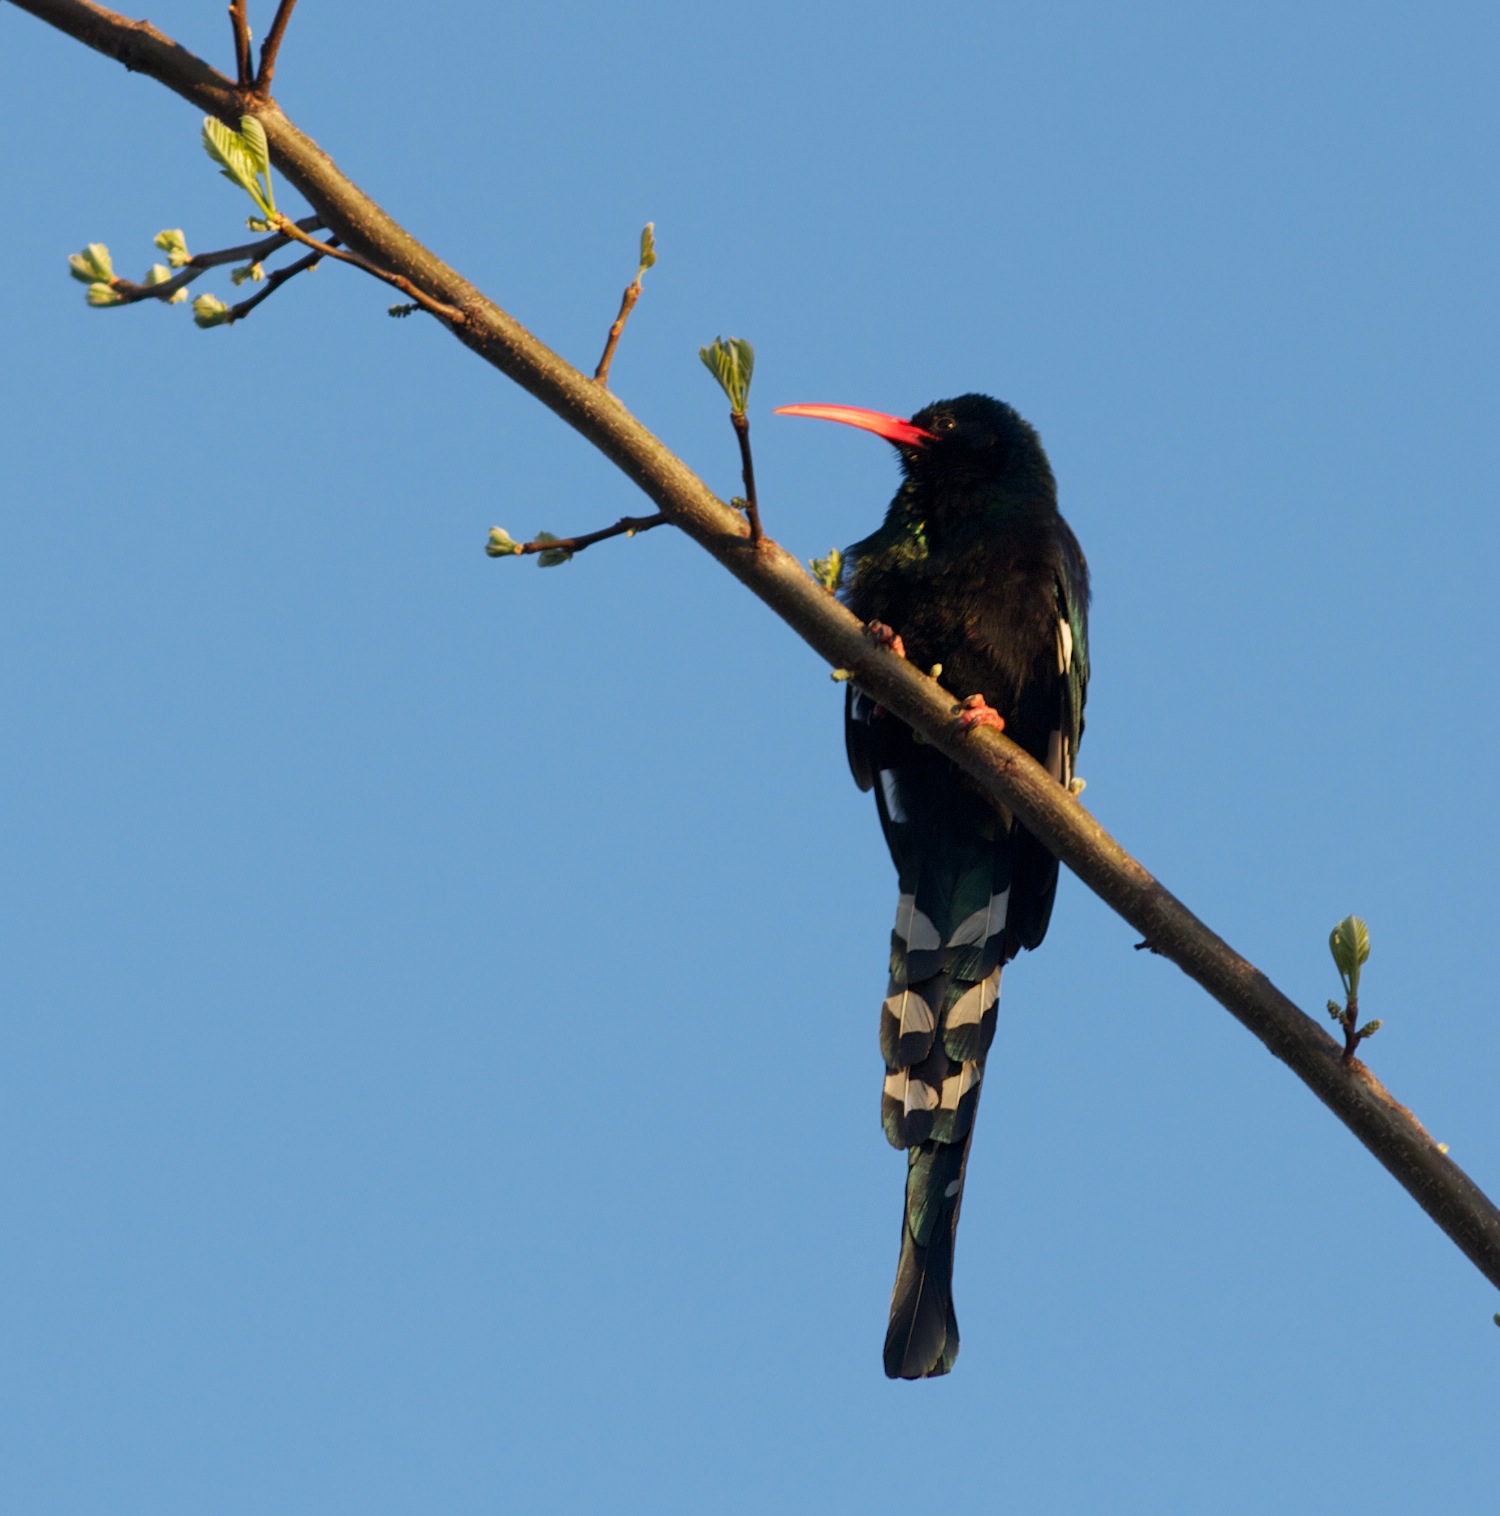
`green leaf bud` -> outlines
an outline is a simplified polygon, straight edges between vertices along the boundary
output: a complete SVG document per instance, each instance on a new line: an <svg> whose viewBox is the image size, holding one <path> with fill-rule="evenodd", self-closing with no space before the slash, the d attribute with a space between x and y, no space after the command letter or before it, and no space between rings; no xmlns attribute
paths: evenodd
<svg viewBox="0 0 1500 1516"><path fill-rule="evenodd" d="M1351 915L1339 923L1331 932L1329 942L1330 950L1348 996L1357 996L1361 970L1370 953L1370 940L1367 925L1362 919Z"/></svg>
<svg viewBox="0 0 1500 1516"><path fill-rule="evenodd" d="M538 566L544 568L557 566L570 561L573 555L571 551L564 549L545 549L538 554ZM543 531L538 533L534 540L541 543L551 543L559 540L553 533Z"/></svg>
<svg viewBox="0 0 1500 1516"><path fill-rule="evenodd" d="M125 297L115 290L107 283L99 282L90 285L86 293L87 304L96 307L106 307L125 303Z"/></svg>
<svg viewBox="0 0 1500 1516"><path fill-rule="evenodd" d="M842 577L844 558L842 551L835 546L826 557L810 559L810 567L816 580L829 592L836 591Z"/></svg>
<svg viewBox="0 0 1500 1516"><path fill-rule="evenodd" d="M107 245L100 243L91 243L81 253L70 255L68 261L72 277L86 284L101 282L107 284L114 276L111 260Z"/></svg>
<svg viewBox="0 0 1500 1516"><path fill-rule="evenodd" d="M230 318L229 309L218 297L211 294L202 294L193 301L193 319L198 327L205 329L228 323Z"/></svg>
<svg viewBox="0 0 1500 1516"><path fill-rule="evenodd" d="M1371 1037L1380 1029L1383 1024L1382 1020L1376 1019L1367 1023L1357 1031L1356 1036L1360 1039Z"/></svg>
<svg viewBox="0 0 1500 1516"><path fill-rule="evenodd" d="M656 264L657 258L654 234L654 222L648 222L641 233L640 246L639 273L642 274Z"/></svg>
<svg viewBox="0 0 1500 1516"><path fill-rule="evenodd" d="M717 338L710 347L700 348L700 358L729 398L732 412L741 415L745 413L754 365L754 349L748 341L735 338Z"/></svg>
<svg viewBox="0 0 1500 1516"><path fill-rule="evenodd" d="M503 528L491 527L485 549L487 555L493 557L509 556L520 554L522 546L515 542Z"/></svg>
<svg viewBox="0 0 1500 1516"><path fill-rule="evenodd" d="M156 247L168 255L168 264L174 268L179 268L191 261L183 232L179 229L164 229L158 233L153 240Z"/></svg>

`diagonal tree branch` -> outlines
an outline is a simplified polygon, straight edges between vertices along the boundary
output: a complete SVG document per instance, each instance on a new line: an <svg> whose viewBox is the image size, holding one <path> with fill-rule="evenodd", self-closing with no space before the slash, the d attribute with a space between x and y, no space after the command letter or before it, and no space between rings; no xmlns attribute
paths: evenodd
<svg viewBox="0 0 1500 1516"><path fill-rule="evenodd" d="M162 82L196 106L236 125L241 111L252 110L265 128L279 172L306 197L330 230L370 263L412 282L431 298L464 313L450 330L484 359L533 394L606 455L655 502L666 519L689 534L806 640L830 665L849 670L869 694L963 768L996 804L1009 809L1106 903L1140 932L1154 952L1175 962L1295 1072L1371 1151L1493 1284L1500 1286L1500 1212L1357 1058L1345 1064L1339 1044L1161 885L1035 762L1005 737L988 729L960 736L953 725L956 701L933 680L868 638L858 622L769 537L752 543L746 521L719 499L605 388L569 365L416 240L339 172L331 160L270 102L260 102L145 22L133 21L84 0L11 0L15 4L92 48Z"/></svg>

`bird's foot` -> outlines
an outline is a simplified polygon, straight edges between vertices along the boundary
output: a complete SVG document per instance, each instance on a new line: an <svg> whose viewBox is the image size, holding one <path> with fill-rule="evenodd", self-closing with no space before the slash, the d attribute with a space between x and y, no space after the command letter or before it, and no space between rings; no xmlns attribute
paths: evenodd
<svg viewBox="0 0 1500 1516"><path fill-rule="evenodd" d="M987 726L999 731L1005 730L1005 722L998 712L988 705L982 694L974 694L961 702L957 710L956 725L965 733L981 726Z"/></svg>
<svg viewBox="0 0 1500 1516"><path fill-rule="evenodd" d="M887 625L877 620L867 623L866 634L880 646L884 647L897 656L904 659L906 655L902 637Z"/></svg>

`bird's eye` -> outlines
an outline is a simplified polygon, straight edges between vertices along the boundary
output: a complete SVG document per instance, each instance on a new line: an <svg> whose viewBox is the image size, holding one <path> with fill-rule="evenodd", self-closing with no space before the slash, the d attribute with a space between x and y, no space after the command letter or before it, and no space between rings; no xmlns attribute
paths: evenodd
<svg viewBox="0 0 1500 1516"><path fill-rule="evenodd" d="M950 434L954 431L956 423L952 415L939 415L932 420L929 430L938 435L945 435Z"/></svg>

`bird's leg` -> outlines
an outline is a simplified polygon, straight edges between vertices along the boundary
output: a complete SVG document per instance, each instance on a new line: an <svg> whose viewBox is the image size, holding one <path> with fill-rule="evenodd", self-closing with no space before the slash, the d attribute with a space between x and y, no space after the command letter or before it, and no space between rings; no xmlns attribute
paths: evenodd
<svg viewBox="0 0 1500 1516"><path fill-rule="evenodd" d="M973 694L959 704L956 723L964 732L968 732L979 726L989 726L1000 732L1005 729L1005 722L998 712L988 705L982 694Z"/></svg>
<svg viewBox="0 0 1500 1516"><path fill-rule="evenodd" d="M905 658L905 648L901 637L889 626L879 621L870 621L866 628L867 635L879 645L886 648L898 657Z"/></svg>

